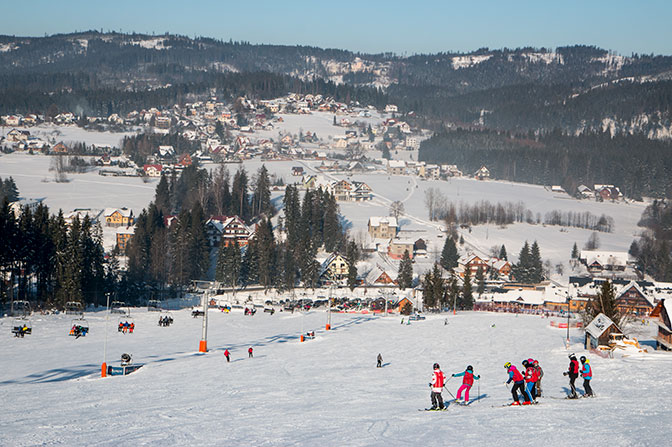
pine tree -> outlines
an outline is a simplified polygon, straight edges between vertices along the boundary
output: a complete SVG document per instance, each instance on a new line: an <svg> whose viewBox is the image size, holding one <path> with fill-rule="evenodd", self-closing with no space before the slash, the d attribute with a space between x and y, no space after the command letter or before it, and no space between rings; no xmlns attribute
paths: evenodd
<svg viewBox="0 0 672 447"><path fill-rule="evenodd" d="M240 248L236 239L232 239L234 240L227 244L223 240L220 246L219 254L216 271L216 279L227 286L235 289L237 287L241 272L241 268L242 260Z"/></svg>
<svg viewBox="0 0 672 447"><path fill-rule="evenodd" d="M270 218L274 215L275 211L271 202L270 183L268 172L264 165L262 165L257 174L256 184L252 200L252 209L251 211L253 216L265 215Z"/></svg>
<svg viewBox="0 0 672 447"><path fill-rule="evenodd" d="M531 283L531 257L529 245L526 240L524 245L519 253L518 262L512 266L512 273L516 281L523 283Z"/></svg>
<svg viewBox="0 0 672 447"><path fill-rule="evenodd" d="M475 279L477 286L477 291L479 298L485 291L485 278L484 271L482 266L479 266L476 273L475 278Z"/></svg>
<svg viewBox="0 0 672 447"><path fill-rule="evenodd" d="M154 203L159 210L165 215L171 214L171 211L170 202L171 204L169 186L167 176L161 176L159 183L156 188Z"/></svg>
<svg viewBox="0 0 672 447"><path fill-rule="evenodd" d="M471 280L471 272L470 268L466 268L463 283L461 300L459 300L459 304L461 309L467 309L472 310L474 301L473 296Z"/></svg>
<svg viewBox="0 0 672 447"><path fill-rule="evenodd" d="M231 208L232 214L238 215L243 220L248 221L251 217L249 200L248 195L248 185L247 174L244 168L241 166L234 176L231 194Z"/></svg>
<svg viewBox="0 0 672 447"><path fill-rule="evenodd" d="M433 275L432 271L427 271L423 277L422 283L423 289L423 305L428 308L432 308L436 306L434 288L434 282Z"/></svg>
<svg viewBox="0 0 672 447"><path fill-rule="evenodd" d="M441 269L439 265L435 263L433 267L432 274L432 279L433 283L432 287L433 297L432 301L435 303L435 306L441 306L445 299L446 291L445 283Z"/></svg>
<svg viewBox="0 0 672 447"><path fill-rule="evenodd" d="M575 242L572 249L571 254L571 259L575 260L578 259L579 255L578 247L577 246L576 242Z"/></svg>
<svg viewBox="0 0 672 447"><path fill-rule="evenodd" d="M351 291L356 287L357 281L358 271L356 266L359 259L359 251L357 246L354 241L349 241L347 244L346 256L346 260L348 264L348 269L347 284Z"/></svg>
<svg viewBox="0 0 672 447"><path fill-rule="evenodd" d="M506 250L504 243L501 247L498 258L501 260L508 260L508 258Z"/></svg>
<svg viewBox="0 0 672 447"><path fill-rule="evenodd" d="M611 283L606 279L602 284L600 291L596 297L592 298L589 302L585 312L587 318L587 322L592 321L601 312L619 326L622 322L622 316L616 305L615 291Z"/></svg>
<svg viewBox="0 0 672 447"><path fill-rule="evenodd" d="M334 197L332 194L326 193L325 195L326 203L324 215L324 247L325 251L330 252L336 251L343 238L341 226L339 221L338 206Z"/></svg>
<svg viewBox="0 0 672 447"><path fill-rule="evenodd" d="M413 270L412 261L409 253L406 249L399 264L399 268L397 280L399 286L401 290L412 287L413 274Z"/></svg>
<svg viewBox="0 0 672 447"><path fill-rule="evenodd" d="M531 271L530 282L537 284L543 280L543 266L539 246L535 240L530 250L530 265Z"/></svg>
<svg viewBox="0 0 672 447"><path fill-rule="evenodd" d="M459 255L454 241L451 237L447 237L444 244L441 257L441 266L447 270L452 271L458 264Z"/></svg>
<svg viewBox="0 0 672 447"><path fill-rule="evenodd" d="M270 287L274 282L275 276L276 250L272 227L270 220L264 219L258 224L258 229L255 235L256 243L259 281L266 288Z"/></svg>

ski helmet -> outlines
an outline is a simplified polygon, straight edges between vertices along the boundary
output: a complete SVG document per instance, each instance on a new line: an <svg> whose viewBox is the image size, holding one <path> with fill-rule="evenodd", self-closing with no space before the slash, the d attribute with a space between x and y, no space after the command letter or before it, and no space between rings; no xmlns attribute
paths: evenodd
<svg viewBox="0 0 672 447"><path fill-rule="evenodd" d="M534 366L538 366L539 365L539 361L538 360L534 360L533 363Z"/></svg>
<svg viewBox="0 0 672 447"><path fill-rule="evenodd" d="M472 365L468 365L466 369L469 371L473 371L473 367Z"/></svg>
<svg viewBox="0 0 672 447"><path fill-rule="evenodd" d="M521 362L523 366L527 367L529 362L527 361L529 360L524 360Z"/></svg>
<svg viewBox="0 0 672 447"><path fill-rule="evenodd" d="M512 366L510 362L506 362L504 366L504 367L508 369L509 368Z"/></svg>
<svg viewBox="0 0 672 447"><path fill-rule="evenodd" d="M533 364L534 363L534 359L530 358L529 357L528 362L529 364Z"/></svg>
<svg viewBox="0 0 672 447"><path fill-rule="evenodd" d="M576 359L576 357L574 353L572 353L568 355L569 359L574 360Z"/></svg>
<svg viewBox="0 0 672 447"><path fill-rule="evenodd" d="M438 363L434 363L433 368L434 369L440 369L440 367Z"/></svg>
<svg viewBox="0 0 672 447"><path fill-rule="evenodd" d="M580 359L581 362L584 363L585 363L587 359L586 358L585 356L581 356Z"/></svg>

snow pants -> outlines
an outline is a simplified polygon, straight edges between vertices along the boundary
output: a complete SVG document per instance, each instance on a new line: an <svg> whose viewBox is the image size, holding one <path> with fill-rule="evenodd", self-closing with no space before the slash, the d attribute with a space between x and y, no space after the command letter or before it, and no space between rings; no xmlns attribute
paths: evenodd
<svg viewBox="0 0 672 447"><path fill-rule="evenodd" d="M541 385L541 378L539 378L536 383L536 389L535 387L536 397L540 397L541 395L541 390L542 392Z"/></svg>
<svg viewBox="0 0 672 447"><path fill-rule="evenodd" d="M527 393L525 390L524 386L525 386L523 381L519 381L521 382L515 382L511 390L511 391L514 401L519 401L518 392L519 391L526 402L529 402L529 398Z"/></svg>
<svg viewBox="0 0 672 447"><path fill-rule="evenodd" d="M437 407L442 409L444 408L444 404L441 392L436 392L432 391L431 394L431 398L432 406L433 408L437 408Z"/></svg>
<svg viewBox="0 0 672 447"><path fill-rule="evenodd" d="M570 379L570 386L571 390L570 397L575 397L577 396L576 391L575 383L574 383L578 376L578 375L571 374L569 375Z"/></svg>
<svg viewBox="0 0 672 447"><path fill-rule="evenodd" d="M469 392L472 385L466 384L462 384L460 388L458 389L457 394L457 400L459 400L461 396L462 391L465 391L465 402L469 402Z"/></svg>
<svg viewBox="0 0 672 447"><path fill-rule="evenodd" d="M583 386L584 386L585 394L583 395L588 396L593 396L593 392L591 387L590 384L590 380L592 379L584 379Z"/></svg>
<svg viewBox="0 0 672 447"><path fill-rule="evenodd" d="M536 398L536 392L535 388L536 386L536 382L527 382L525 390L528 396L530 401L534 401Z"/></svg>

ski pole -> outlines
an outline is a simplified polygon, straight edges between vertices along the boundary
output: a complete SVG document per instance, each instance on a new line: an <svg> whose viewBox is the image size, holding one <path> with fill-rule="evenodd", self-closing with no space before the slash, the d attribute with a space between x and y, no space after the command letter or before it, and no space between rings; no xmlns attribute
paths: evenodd
<svg viewBox="0 0 672 447"><path fill-rule="evenodd" d="M446 390L451 396L452 398L456 400L456 398L448 389L444 383L444 386L443 386Z"/></svg>
<svg viewBox="0 0 672 447"><path fill-rule="evenodd" d="M478 399L480 400L481 395L480 392L480 377L479 375L478 386Z"/></svg>

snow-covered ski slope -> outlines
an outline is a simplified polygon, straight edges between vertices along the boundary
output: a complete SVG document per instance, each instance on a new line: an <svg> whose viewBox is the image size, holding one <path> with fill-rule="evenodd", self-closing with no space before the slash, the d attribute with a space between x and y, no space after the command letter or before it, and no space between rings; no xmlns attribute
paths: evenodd
<svg viewBox="0 0 672 447"><path fill-rule="evenodd" d="M245 317L239 309L230 314L209 311L209 353L197 354L201 319L191 318L189 310L174 311L175 325L165 328L157 326L159 314L133 309L136 332L127 336L116 332L117 317L110 317L107 350L110 364L126 351L145 366L130 376L99 378L104 346L104 312L86 314L91 334L77 340L66 335L73 319L66 315L34 316L33 334L23 339L10 338L11 318L0 318L0 397L0 446L61 445L117 445L342 446L440 446L525 445L572 446L582 442L595 446L667 445L672 414L672 355L658 352L616 359L603 359L588 353L594 371L593 388L598 398L573 400L542 398L539 406L514 408L499 407L512 398L504 383L506 376L503 366L508 360L518 365L527 357L538 358L545 372L543 387L547 396L564 397L568 381L562 375L568 364L564 330L550 328L549 320L534 316L470 312L453 315L428 316L427 320L401 326L399 317L333 314L331 332L325 332L326 312L319 310L302 315L282 312ZM446 412L417 412L429 406L429 381L433 362L438 362L447 374L461 372L470 363L481 377L480 393L488 396L467 407L452 406ZM581 333L572 329L572 350L582 356ZM315 329L316 338L300 344L298 335ZM455 377L446 384L454 395L461 382ZM383 356L384 368L375 368L378 352ZM222 353L228 347L233 359L227 364ZM255 346L254 358L247 359L247 347ZM478 381L470 394L478 396Z"/></svg>

